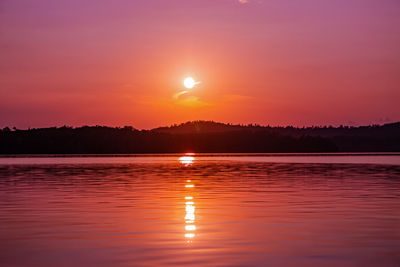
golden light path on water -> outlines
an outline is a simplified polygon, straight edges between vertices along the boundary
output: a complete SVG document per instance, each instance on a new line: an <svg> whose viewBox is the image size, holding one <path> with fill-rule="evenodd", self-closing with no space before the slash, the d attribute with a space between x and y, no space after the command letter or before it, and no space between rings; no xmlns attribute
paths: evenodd
<svg viewBox="0 0 400 267"><path fill-rule="evenodd" d="M189 166L194 163L195 158L192 156L187 156L189 155L181 157L179 159L180 163L186 166Z"/></svg>
<svg viewBox="0 0 400 267"><path fill-rule="evenodd" d="M193 238L195 237L195 232L196 228L195 221L195 204L193 195L193 191L195 186L189 178L186 182L185 187L187 191L185 195L185 229L185 233L184 235L188 243L191 243ZM184 156L179 158L179 162L185 166L186 167L187 167L193 164L195 160L192 153L188 153Z"/></svg>

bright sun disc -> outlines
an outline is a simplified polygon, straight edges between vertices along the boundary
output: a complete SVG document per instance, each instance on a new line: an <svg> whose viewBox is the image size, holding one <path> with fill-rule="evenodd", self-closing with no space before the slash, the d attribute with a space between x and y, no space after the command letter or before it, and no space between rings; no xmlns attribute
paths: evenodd
<svg viewBox="0 0 400 267"><path fill-rule="evenodd" d="M184 81L184 86L188 89L189 89L193 88L196 84L195 80L191 77L187 77Z"/></svg>

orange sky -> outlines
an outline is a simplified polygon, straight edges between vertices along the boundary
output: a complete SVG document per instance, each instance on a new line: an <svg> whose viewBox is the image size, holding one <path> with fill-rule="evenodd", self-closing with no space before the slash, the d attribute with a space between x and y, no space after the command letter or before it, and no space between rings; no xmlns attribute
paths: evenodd
<svg viewBox="0 0 400 267"><path fill-rule="evenodd" d="M19 1L5 0L0 3L0 127L15 126L20 128L68 125L103 125L116 126L131 125L137 128L149 128L197 119L236 123L257 123L265 125L323 125L383 123L400 120L400 110L397 103L400 98L400 3L394 0L340 0L336 1L308 0L256 0L243 3L234 0L172 1L155 0L143 1L80 1L76 0L63 2L23 0ZM185 76L193 76L200 84L177 99L172 96L185 89L182 83Z"/></svg>

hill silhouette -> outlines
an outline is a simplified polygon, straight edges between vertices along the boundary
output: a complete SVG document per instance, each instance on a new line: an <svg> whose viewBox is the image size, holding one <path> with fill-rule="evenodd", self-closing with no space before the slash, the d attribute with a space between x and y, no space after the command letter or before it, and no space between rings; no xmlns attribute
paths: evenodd
<svg viewBox="0 0 400 267"><path fill-rule="evenodd" d="M297 128L293 127L277 127L254 125L236 125L220 123L209 121L193 121L167 127L161 127L150 130L138 130L129 126L122 127L88 126L74 128L65 126L57 127L22 130L6 128L0 130L0 154L104 154L133 153L171 153L190 152L261 153L280 152L284 153L297 152L396 152L400 151L400 122L390 124L354 127L343 126L337 127L330 126Z"/></svg>
<svg viewBox="0 0 400 267"><path fill-rule="evenodd" d="M226 132L235 131L241 130L245 128L245 126L237 125L226 124L217 122L209 121L190 121L178 125L174 125L167 127L161 127L153 129L151 131L164 133L181 134L206 133Z"/></svg>

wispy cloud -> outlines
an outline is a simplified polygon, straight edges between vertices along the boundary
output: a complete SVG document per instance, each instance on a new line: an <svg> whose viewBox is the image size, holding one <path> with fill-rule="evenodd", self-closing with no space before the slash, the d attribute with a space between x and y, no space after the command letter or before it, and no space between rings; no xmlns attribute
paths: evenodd
<svg viewBox="0 0 400 267"><path fill-rule="evenodd" d="M248 0L237 0L241 3L244 4L248 3Z"/></svg>
<svg viewBox="0 0 400 267"><path fill-rule="evenodd" d="M208 106L212 105L211 103L207 102L204 101L195 96L189 96L181 100L179 100L175 103L182 106L183 106L196 108Z"/></svg>
<svg viewBox="0 0 400 267"><path fill-rule="evenodd" d="M185 90L186 91L182 91L177 93L172 97L175 99L179 99L180 96L185 94L189 92Z"/></svg>

